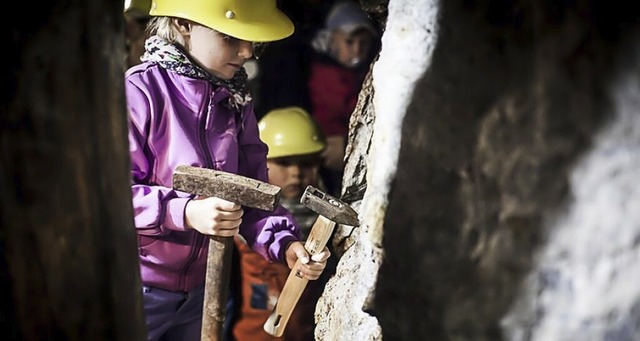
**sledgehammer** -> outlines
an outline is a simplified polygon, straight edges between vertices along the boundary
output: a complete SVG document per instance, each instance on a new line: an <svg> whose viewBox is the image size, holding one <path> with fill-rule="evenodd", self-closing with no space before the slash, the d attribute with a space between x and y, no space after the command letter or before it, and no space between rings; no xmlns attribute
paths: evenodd
<svg viewBox="0 0 640 341"><path fill-rule="evenodd" d="M281 188L277 186L250 178L226 172L184 165L179 165L173 173L173 189L207 197L216 197L245 206L270 211L274 211L279 203ZM233 237L212 236L210 240L207 258L201 341L223 341L224 323L226 312L226 306L231 267L233 245Z"/></svg>
<svg viewBox="0 0 640 341"><path fill-rule="evenodd" d="M302 196L300 202L305 206L319 214L317 219L313 226L305 243L305 249L312 256L321 252L329 239L336 224L341 224L353 226L360 226L357 214L350 206L338 199L312 186L308 186ZM306 287L308 279L302 278L296 269L300 268L301 262L298 258L287 279L272 313L264 324L263 329L269 334L278 337L282 336L285 328L298 301Z"/></svg>

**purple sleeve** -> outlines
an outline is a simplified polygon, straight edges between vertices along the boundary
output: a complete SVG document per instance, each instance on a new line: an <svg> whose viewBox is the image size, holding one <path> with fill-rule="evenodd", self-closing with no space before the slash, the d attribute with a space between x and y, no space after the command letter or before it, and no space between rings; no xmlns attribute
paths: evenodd
<svg viewBox="0 0 640 341"><path fill-rule="evenodd" d="M150 98L139 88L130 82L126 82L125 86L129 116L129 146L131 166L132 186L132 197L134 213L134 220L138 233L148 235L160 235L168 233L168 230L185 230L184 217L184 211L186 204L190 199L190 195L156 183L158 180L153 177L152 171L155 160L152 149L147 143L148 130L151 114Z"/></svg>
<svg viewBox="0 0 640 341"><path fill-rule="evenodd" d="M286 248L291 242L300 240L300 230L292 214L282 206L278 206L274 212L267 212L255 209L251 209L249 213L250 217L243 218L243 225L240 232L247 240L248 244L252 246L253 250L260 254L266 259L270 261L275 261L286 262L285 255Z"/></svg>

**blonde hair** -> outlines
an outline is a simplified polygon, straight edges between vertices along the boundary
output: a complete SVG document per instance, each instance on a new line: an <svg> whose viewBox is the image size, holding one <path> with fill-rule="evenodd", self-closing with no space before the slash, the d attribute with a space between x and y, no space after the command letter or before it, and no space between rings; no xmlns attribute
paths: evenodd
<svg viewBox="0 0 640 341"><path fill-rule="evenodd" d="M148 36L156 35L166 40L171 43L176 44L182 45L183 47L185 43L183 37L174 25L172 17L160 16L162 17L153 17L147 26L147 30Z"/></svg>

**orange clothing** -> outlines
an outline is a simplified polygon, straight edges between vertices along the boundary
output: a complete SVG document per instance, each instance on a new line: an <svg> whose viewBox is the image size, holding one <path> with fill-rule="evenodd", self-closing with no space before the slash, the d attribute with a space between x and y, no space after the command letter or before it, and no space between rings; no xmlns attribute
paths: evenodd
<svg viewBox="0 0 640 341"><path fill-rule="evenodd" d="M275 337L268 334L263 330L263 325L271 314L290 271L288 267L282 263L271 263L255 252L243 241L236 237L235 243L240 256L241 290L241 298L240 311L233 327L233 334L237 341L313 341L315 325L314 320L315 305L322 291L324 282L322 278L309 282L305 291L296 306L282 337Z"/></svg>

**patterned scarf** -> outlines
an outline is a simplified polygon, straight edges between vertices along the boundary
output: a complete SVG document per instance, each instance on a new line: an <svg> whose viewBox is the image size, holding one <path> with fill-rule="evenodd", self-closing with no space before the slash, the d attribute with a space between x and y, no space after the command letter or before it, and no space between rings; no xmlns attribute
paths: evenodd
<svg viewBox="0 0 640 341"><path fill-rule="evenodd" d="M229 104L238 111L253 99L246 88L247 74L243 67L237 72L232 79L228 80L221 79L210 74L194 63L189 59L184 51L177 45L172 44L157 35L148 38L145 42L145 52L141 58L142 62L149 62L156 63L166 69L191 78L202 79L207 80L216 86L227 88L232 95L229 100Z"/></svg>

